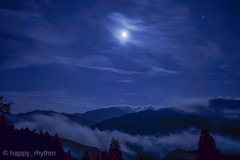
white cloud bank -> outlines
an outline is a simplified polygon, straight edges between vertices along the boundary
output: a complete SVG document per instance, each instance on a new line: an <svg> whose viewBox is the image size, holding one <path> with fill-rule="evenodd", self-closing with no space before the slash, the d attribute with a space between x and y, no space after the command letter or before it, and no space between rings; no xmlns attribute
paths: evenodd
<svg viewBox="0 0 240 160"><path fill-rule="evenodd" d="M70 120L63 116L56 115L50 116L38 115L34 117L34 121L30 122L21 122L16 124L16 128L26 127L38 129L48 130L52 135L57 133L63 138L73 140L77 142L85 145L97 147L101 150L107 150L111 139L113 137L117 138L120 142L123 151L129 154L135 155L137 152L141 152L154 154L160 157L164 156L167 153L177 148L188 150L192 150L197 149L198 140L200 133L200 131L196 129L190 129L177 134L172 134L165 136L146 136L138 135L134 136L124 133L117 131L109 132L111 131L101 131L96 129L92 129L86 126L82 126L76 123L71 122ZM240 153L240 138L235 138L225 137L218 135L214 135L216 142L218 148L223 152L227 151L232 152Z"/></svg>

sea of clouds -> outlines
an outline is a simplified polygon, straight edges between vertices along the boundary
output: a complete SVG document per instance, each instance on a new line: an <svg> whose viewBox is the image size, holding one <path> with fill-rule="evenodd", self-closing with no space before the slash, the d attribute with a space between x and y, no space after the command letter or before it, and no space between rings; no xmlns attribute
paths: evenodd
<svg viewBox="0 0 240 160"><path fill-rule="evenodd" d="M197 149L198 141L200 134L200 130L193 128L176 133L170 134L166 136L142 135L132 135L118 131L101 131L97 129L93 129L88 126L80 125L76 123L71 121L67 117L60 115L54 114L50 116L42 115L36 115L33 117L34 121L30 121L20 122L15 124L17 128L26 127L33 129L41 130L46 130L52 135L58 133L61 138L69 139L84 145L97 147L101 150L108 150L109 145L112 138L113 137L117 138L120 143L122 151L127 154L134 156L140 153L147 153L158 157L162 157L169 152L175 149L180 148L186 150L193 150ZM229 152L240 153L240 137L228 137L220 135L214 134L213 136L216 141L217 147L223 152Z"/></svg>

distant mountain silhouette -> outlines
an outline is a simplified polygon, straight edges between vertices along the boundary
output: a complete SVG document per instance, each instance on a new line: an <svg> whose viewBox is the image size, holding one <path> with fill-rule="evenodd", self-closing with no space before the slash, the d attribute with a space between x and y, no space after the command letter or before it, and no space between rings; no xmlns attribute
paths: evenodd
<svg viewBox="0 0 240 160"><path fill-rule="evenodd" d="M12 120L15 123L23 121L33 121L35 116L43 115L44 116L63 116L67 118L71 121L82 125L91 125L95 123L93 122L88 120L78 115L74 114L60 113L53 111L38 110L34 110L34 111L24 113L14 114L9 115L8 118Z"/></svg>
<svg viewBox="0 0 240 160"><path fill-rule="evenodd" d="M128 113L135 113L141 111L148 110L148 109L152 110L156 110L156 108L150 105L151 106L140 106L136 107L128 106L115 106L113 107L118 108L127 112Z"/></svg>
<svg viewBox="0 0 240 160"><path fill-rule="evenodd" d="M114 118L119 117L126 114L133 113L151 108L152 109L154 109L155 108L151 106L141 107L137 107L133 108L129 106L113 106L115 107L103 108L102 108L85 112L83 113L75 113L73 114L61 113L49 110L50 111L42 110L36 110L24 113L14 114L9 115L7 116L12 122L16 123L26 121L33 121L33 117L38 115L51 116L55 115L64 116L68 118L69 120L77 123L83 125L87 125L87 126L95 124L105 120Z"/></svg>
<svg viewBox="0 0 240 160"><path fill-rule="evenodd" d="M105 120L114 118L131 113L135 113L141 111L151 109L151 110L155 110L156 109L152 106L135 107L125 106L115 106L106 108L101 108L94 110L88 111L84 113L76 113L76 115L78 115L90 121L96 122L97 123Z"/></svg>
<svg viewBox="0 0 240 160"><path fill-rule="evenodd" d="M223 121L230 120L238 120L239 123L240 121L240 114L239 110L240 106L240 100L234 100L216 99L211 99L213 100L209 100L208 103L204 104L204 105L200 103L201 104L192 104L191 106L191 110L196 113L202 116L207 117L213 119L218 119ZM182 111L184 108L183 106L183 108Z"/></svg>
<svg viewBox="0 0 240 160"><path fill-rule="evenodd" d="M84 112L86 113L78 114L80 113L74 114L79 116L90 121L96 122L96 123L109 119L117 117L119 117L128 113L129 112L122 110L124 109L115 108L117 107L112 107L108 108L102 108L90 111Z"/></svg>
<svg viewBox="0 0 240 160"><path fill-rule="evenodd" d="M198 104L192 107L194 107L195 113L202 117L208 118L209 120L216 121L223 124L229 124L233 126L240 127L240 110L239 112L240 104L240 100L232 100L218 99L208 100L208 105L206 106L202 106Z"/></svg>
<svg viewBox="0 0 240 160"><path fill-rule="evenodd" d="M32 117L36 115L45 115L49 116L56 115L61 115L66 117L70 120L75 122L79 124L88 125L94 125L95 123L99 123L107 120L120 117L124 115L137 113L148 110L157 111L162 111L163 108L157 110L152 106L139 107L123 106L113 106L115 107L103 108L89 111L82 113L76 113L72 114L60 113L53 111L49 111L37 110L30 112L10 115L9 118L15 123L23 121L33 121ZM196 113L199 117L207 119L209 121L217 121L229 129L229 123L231 127L232 126L240 127L240 113L234 111L240 107L240 100L236 100L212 99L214 100L209 100L209 105L206 107L199 105L194 106L196 109L195 115ZM167 108L179 114L188 116L191 115L183 110L172 108ZM232 110L233 114L228 113L225 114L221 113L227 110ZM230 118L232 117L234 116L234 119Z"/></svg>
<svg viewBox="0 0 240 160"><path fill-rule="evenodd" d="M92 126L104 130L117 130L125 132L134 135L138 134L145 135L160 134L164 135L176 132L193 127L201 129L202 128L206 128L213 132L234 136L240 136L240 128L229 124L222 123L217 123L216 121L212 121L206 118L199 116L195 114L182 114L173 110L165 108L157 111L149 110L142 111L135 113L128 114L101 122Z"/></svg>
<svg viewBox="0 0 240 160"><path fill-rule="evenodd" d="M234 110L239 109L240 105L240 100L233 100L217 99L212 99L214 100L209 100L209 107L215 109L213 110L218 110L218 111L226 109L230 109Z"/></svg>

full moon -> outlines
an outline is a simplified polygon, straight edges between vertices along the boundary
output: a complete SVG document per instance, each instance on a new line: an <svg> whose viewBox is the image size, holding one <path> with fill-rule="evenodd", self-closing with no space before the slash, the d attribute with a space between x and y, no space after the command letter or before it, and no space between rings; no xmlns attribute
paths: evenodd
<svg viewBox="0 0 240 160"><path fill-rule="evenodd" d="M116 30L116 31L114 36L119 40L121 44L126 44L130 41L131 37L131 35L129 31L130 30L123 29L120 29Z"/></svg>
<svg viewBox="0 0 240 160"><path fill-rule="evenodd" d="M125 31L122 32L122 37L125 38L127 37L127 32Z"/></svg>

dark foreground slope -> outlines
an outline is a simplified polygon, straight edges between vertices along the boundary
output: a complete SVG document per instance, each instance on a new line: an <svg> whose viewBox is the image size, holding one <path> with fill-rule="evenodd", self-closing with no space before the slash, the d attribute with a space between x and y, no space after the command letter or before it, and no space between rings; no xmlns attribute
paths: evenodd
<svg viewBox="0 0 240 160"><path fill-rule="evenodd" d="M164 160L196 160L197 156L197 150L193 151L188 151L180 149L177 149L169 153L161 159ZM239 160L240 158L240 154L235 154L237 153L232 154L228 153L223 153L225 154L222 154L224 160Z"/></svg>
<svg viewBox="0 0 240 160"><path fill-rule="evenodd" d="M35 131L31 131L27 128L18 130L19 129L14 129L13 125L8 124L7 119L6 119L2 116L0 116L0 158L1 160L5 160L12 159L10 160L21 159L26 159L31 157L31 159L36 159L36 160L40 158L43 159L54 160L56 159L63 160L66 158L65 155L62 145L58 136L58 135L53 136L55 137L50 136L48 132L42 133L44 132L36 133Z"/></svg>
<svg viewBox="0 0 240 160"><path fill-rule="evenodd" d="M60 139L63 146L65 150L70 150L72 155L72 157L79 158L83 157L85 152L89 152L88 153L90 159L94 159L99 155L101 155L101 151L97 148L96 147L88 146L81 144L71 140L66 139L62 139L62 138Z"/></svg>

